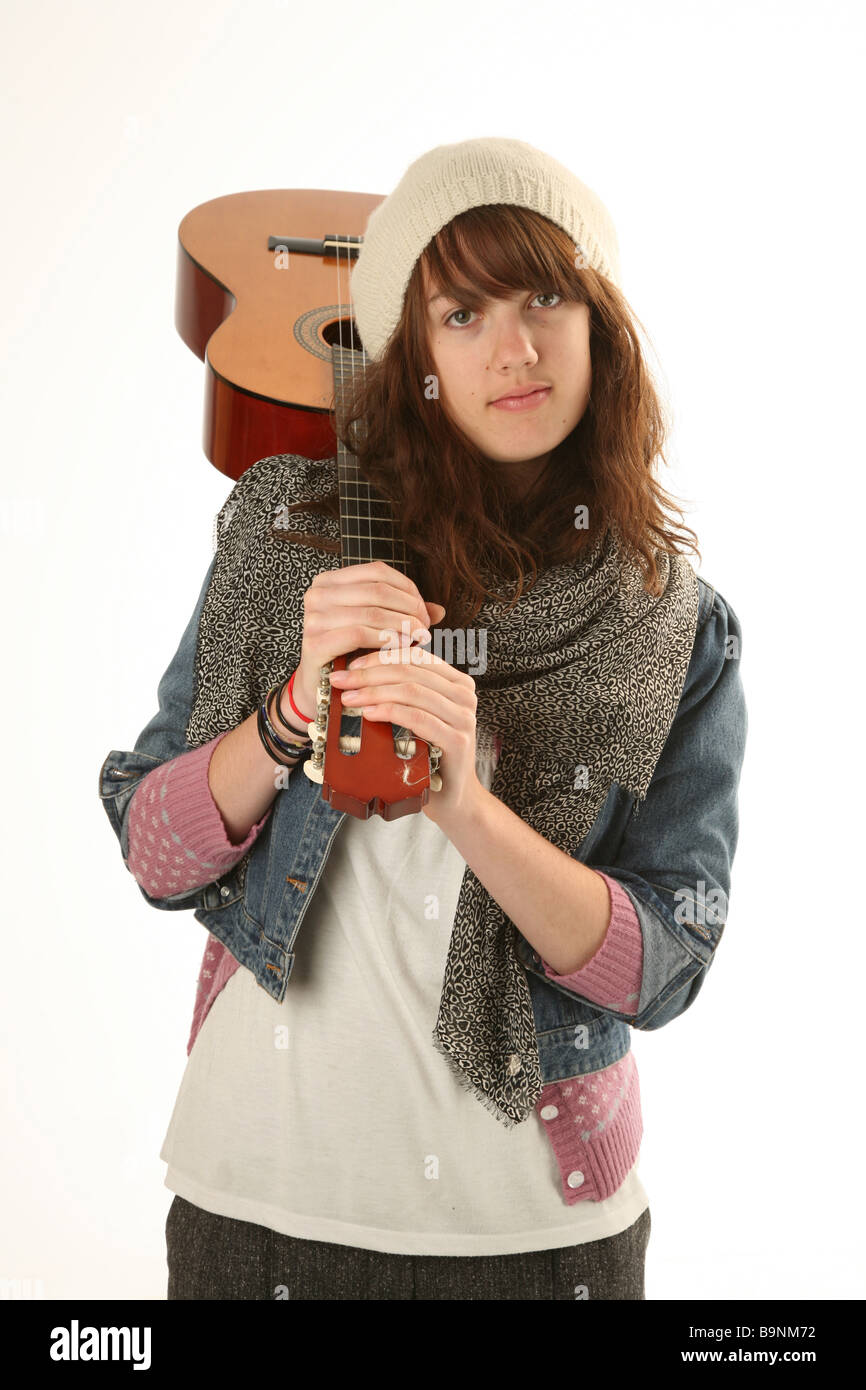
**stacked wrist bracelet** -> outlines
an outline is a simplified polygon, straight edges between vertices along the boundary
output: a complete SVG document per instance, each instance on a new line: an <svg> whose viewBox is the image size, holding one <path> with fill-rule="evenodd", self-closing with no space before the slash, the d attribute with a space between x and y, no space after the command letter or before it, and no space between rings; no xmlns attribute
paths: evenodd
<svg viewBox="0 0 866 1390"><path fill-rule="evenodd" d="M291 707L300 720L311 722L296 706L292 697L293 676L281 684L271 688L258 710L257 725L262 744L272 759L284 766L294 767L312 747L312 741L309 735L282 735L277 733L271 718L271 703L276 698L278 711L281 710L281 699L283 691L287 689Z"/></svg>

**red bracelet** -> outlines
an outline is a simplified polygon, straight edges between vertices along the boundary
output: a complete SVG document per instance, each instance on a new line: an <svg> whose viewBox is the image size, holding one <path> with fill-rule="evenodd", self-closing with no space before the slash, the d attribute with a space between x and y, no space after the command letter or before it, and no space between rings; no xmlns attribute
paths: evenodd
<svg viewBox="0 0 866 1390"><path fill-rule="evenodd" d="M300 720L307 724L312 722L311 718L303 714L297 707L293 699L293 684L296 672L294 672L288 684L287 689L291 707Z"/></svg>

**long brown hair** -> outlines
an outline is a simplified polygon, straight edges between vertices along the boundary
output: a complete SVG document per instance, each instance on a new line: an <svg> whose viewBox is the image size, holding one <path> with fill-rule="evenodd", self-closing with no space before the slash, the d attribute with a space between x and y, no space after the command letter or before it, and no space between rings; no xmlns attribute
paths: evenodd
<svg viewBox="0 0 866 1390"><path fill-rule="evenodd" d="M391 505L397 531L406 545L407 569L425 599L444 604L447 624L456 628L473 620L486 596L507 601L489 581L514 575L514 604L542 568L575 560L601 529L616 525L626 549L642 568L645 591L656 594L662 589L654 551L675 554L678 540L699 556L694 530L669 527L665 506L683 516L653 474L656 460L664 458L667 423L636 335L637 320L613 283L584 265L566 232L535 211L512 205L483 205L455 217L430 242L413 268L400 321L380 362L367 361L343 402L339 432L332 400L330 418L340 441L356 456L361 474ZM529 288L590 306L591 395L582 419L555 450L528 496L516 500L500 467L487 459L425 390L432 374L423 265L429 283L475 313L488 298ZM338 493L328 498L287 508L339 516ZM587 506L590 525L580 530L574 521L577 507ZM278 527L272 534L297 542L301 537ZM321 548L339 552L339 544L320 539Z"/></svg>

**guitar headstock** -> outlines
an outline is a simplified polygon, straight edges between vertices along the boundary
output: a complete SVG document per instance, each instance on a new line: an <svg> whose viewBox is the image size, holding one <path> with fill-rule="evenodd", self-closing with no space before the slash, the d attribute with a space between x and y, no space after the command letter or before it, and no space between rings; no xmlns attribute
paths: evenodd
<svg viewBox="0 0 866 1390"><path fill-rule="evenodd" d="M316 720L308 726L313 742L313 755L302 766L309 779L322 785L322 797L336 809L366 820L375 813L388 821L419 812L429 800L430 791L442 787L437 768L442 750L414 736L395 739L394 726L385 720L364 721L361 717L358 734L343 734L341 725L359 713L345 708L339 690L330 686L329 676L332 671L344 669L355 656L364 654L361 650L336 658L321 670Z"/></svg>

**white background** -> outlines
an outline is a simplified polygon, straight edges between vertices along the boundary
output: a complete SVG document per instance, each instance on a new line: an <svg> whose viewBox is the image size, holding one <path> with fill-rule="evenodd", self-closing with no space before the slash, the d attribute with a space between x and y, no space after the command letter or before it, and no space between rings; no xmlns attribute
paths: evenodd
<svg viewBox="0 0 866 1390"><path fill-rule="evenodd" d="M158 1153L180 1081L205 930L192 916L150 909L127 873L97 793L97 773L110 748L130 749L157 706L156 689L194 605L212 550L213 517L232 486L201 451L204 367L176 335L173 319L177 224L199 202L241 190L311 186L388 194L411 161L435 145L489 134L523 138L569 165L607 204L619 232L625 293L649 334L675 423L665 487L685 503L703 553L698 571L730 601L742 624L749 734L728 928L696 1006L659 1032L633 1032L645 1112L640 1171L652 1204L648 1299L862 1298L862 1003L860 687L863 433L862 8L853 3L581 3L287 4L269 0L75 4L5 0L0 41L3 117L2 552L6 673L3 685L3 1127L0 1278L38 1281L45 1298L165 1298L164 1218L171 1199Z"/></svg>

